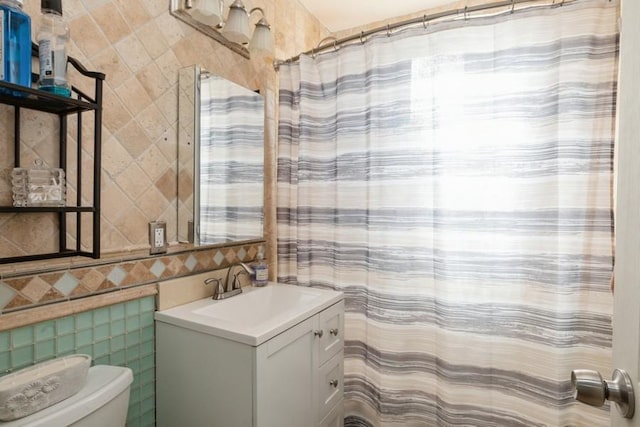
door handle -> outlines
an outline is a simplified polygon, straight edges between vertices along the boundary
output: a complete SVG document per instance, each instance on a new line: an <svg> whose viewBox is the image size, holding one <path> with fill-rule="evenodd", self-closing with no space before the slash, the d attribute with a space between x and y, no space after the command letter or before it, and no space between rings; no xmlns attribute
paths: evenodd
<svg viewBox="0 0 640 427"><path fill-rule="evenodd" d="M613 372L613 379L609 381L603 380L599 372L591 370L581 369L576 369L571 372L571 380L572 386L575 392L575 399L589 405L598 407L604 405L605 399L615 403L621 415L626 418L632 418L635 411L635 398L633 388L633 384L630 377L624 370L616 369Z"/></svg>

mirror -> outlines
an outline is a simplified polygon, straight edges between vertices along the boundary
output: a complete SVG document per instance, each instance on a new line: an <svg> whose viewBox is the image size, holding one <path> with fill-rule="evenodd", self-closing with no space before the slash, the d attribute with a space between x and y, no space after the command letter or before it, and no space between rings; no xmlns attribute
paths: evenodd
<svg viewBox="0 0 640 427"><path fill-rule="evenodd" d="M180 70L178 106L179 115L178 156L178 241L206 245L263 239L264 157L264 99L260 94L208 72L196 65Z"/></svg>

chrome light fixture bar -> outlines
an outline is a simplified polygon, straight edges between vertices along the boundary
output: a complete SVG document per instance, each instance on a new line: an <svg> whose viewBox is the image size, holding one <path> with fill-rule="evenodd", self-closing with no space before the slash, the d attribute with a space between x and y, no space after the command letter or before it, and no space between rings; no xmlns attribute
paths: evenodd
<svg viewBox="0 0 640 427"><path fill-rule="evenodd" d="M257 7L248 12L241 0L236 0L230 5L226 22L223 17L224 7L224 0L170 0L170 11L173 16L191 26L235 52L248 59L250 58L250 53L263 53L273 57L273 44L271 31L263 9ZM261 16L260 20L255 24L255 28L252 35L249 25L249 17L256 12L260 12Z"/></svg>

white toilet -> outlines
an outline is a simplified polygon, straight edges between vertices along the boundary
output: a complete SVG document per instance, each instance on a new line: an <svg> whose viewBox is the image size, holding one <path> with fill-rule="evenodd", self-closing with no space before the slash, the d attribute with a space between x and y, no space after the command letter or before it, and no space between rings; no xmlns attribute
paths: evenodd
<svg viewBox="0 0 640 427"><path fill-rule="evenodd" d="M130 386L133 380L132 370L124 367L98 365L89 369L85 386L76 394L54 405L28 416L9 422L0 422L0 427L64 427L68 426L81 427L123 427L126 423L129 400Z"/></svg>

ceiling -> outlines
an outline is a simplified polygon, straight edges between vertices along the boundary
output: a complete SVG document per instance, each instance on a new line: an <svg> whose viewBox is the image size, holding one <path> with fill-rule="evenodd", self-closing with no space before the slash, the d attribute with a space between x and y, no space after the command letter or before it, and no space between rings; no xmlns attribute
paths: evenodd
<svg viewBox="0 0 640 427"><path fill-rule="evenodd" d="M454 0L402 0L398 1L384 0L299 0L307 10L319 19L330 32L336 32L391 18L405 15L452 3Z"/></svg>

